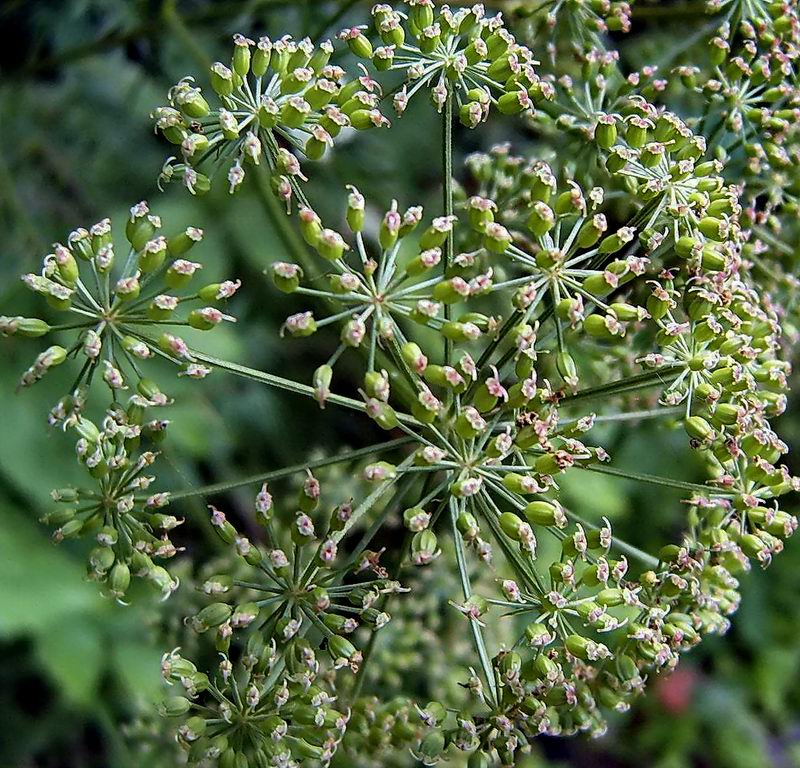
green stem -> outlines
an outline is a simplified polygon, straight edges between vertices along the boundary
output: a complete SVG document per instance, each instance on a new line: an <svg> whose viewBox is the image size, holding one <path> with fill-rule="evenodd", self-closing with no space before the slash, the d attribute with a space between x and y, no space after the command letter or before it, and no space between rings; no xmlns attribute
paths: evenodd
<svg viewBox="0 0 800 768"><path fill-rule="evenodd" d="M356 524L380 499L384 495L391 489L399 478L402 477L402 471L414 461L413 455L402 462L398 467L397 477L391 478L383 481L356 507L350 519L342 530L334 533L331 538L338 542L344 537L347 532L353 528Z"/></svg>
<svg viewBox="0 0 800 768"><path fill-rule="evenodd" d="M198 360L236 375L278 388L311 397L317 398L313 387L272 374L235 363L224 360L192 350L192 355ZM331 403L362 412L365 410L365 403L351 398L330 393L325 401ZM396 418L403 423L415 426L420 426L420 422L411 415L398 413Z"/></svg>
<svg viewBox="0 0 800 768"><path fill-rule="evenodd" d="M452 90L448 90L443 113L442 144L443 201L444 216L452 216L454 211L453 190L453 138L452 134L453 122L453 95ZM451 233L444 244L443 273L446 276L454 256L454 239ZM445 338L445 364L449 366L452 356L452 342ZM445 320L450 320L451 307L445 304Z"/></svg>
<svg viewBox="0 0 800 768"><path fill-rule="evenodd" d="M626 378L613 381L596 387L588 388L562 398L561 403L566 405L579 400L589 399L601 396L625 393L660 384L665 384L679 375L682 365L661 368L657 370Z"/></svg>
<svg viewBox="0 0 800 768"><path fill-rule="evenodd" d="M654 409L606 414L595 415L594 420L594 424L605 423L613 423L625 421L641 420L645 419L675 416L684 412L683 407L663 407ZM559 423L570 423L575 420L571 418L559 419Z"/></svg>
<svg viewBox="0 0 800 768"><path fill-rule="evenodd" d="M397 491L394 496L393 503L387 505L363 534L357 545L349 556L347 561L343 568L344 572L354 566L363 552L392 513L399 510L412 489L417 479L414 475L408 477L408 481L404 488Z"/></svg>
<svg viewBox="0 0 800 768"><path fill-rule="evenodd" d="M232 481L217 483L176 493L170 494L170 500L175 501L201 495L205 496L223 493L233 489L248 485L277 480L308 469L315 469L344 462L353 461L371 455L391 450L414 441L409 437L403 437L389 441L317 460L298 464Z"/></svg>
<svg viewBox="0 0 800 768"><path fill-rule="evenodd" d="M455 500L452 496L450 502L450 513L452 533L455 545L457 563L464 596L465 600L469 600L472 595L464 548L463 540L457 526L458 511ZM474 642L480 659L481 665L489 687L491 702L497 702L496 683L494 673L482 633L481 628L476 619L469 619Z"/></svg>
<svg viewBox="0 0 800 768"><path fill-rule="evenodd" d="M574 467L580 469L619 477L630 480L668 487L679 490L721 497L729 497L734 494L719 491L708 486L644 473L640 473L625 469L616 468L599 464L585 465L577 462Z"/></svg>
<svg viewBox="0 0 800 768"><path fill-rule="evenodd" d="M366 677L365 669L372 656L377 641L378 633L373 631L362 656L362 662L358 670L351 698L352 703L358 698L363 687ZM398 580L409 552L413 535L411 531L407 531L397 560L389 577L394 580ZM381 611L386 609L394 594L390 592L381 602ZM426 491L431 487L432 477L427 478L422 490L421 496L426 496ZM431 495L439 492L442 486L433 490Z"/></svg>

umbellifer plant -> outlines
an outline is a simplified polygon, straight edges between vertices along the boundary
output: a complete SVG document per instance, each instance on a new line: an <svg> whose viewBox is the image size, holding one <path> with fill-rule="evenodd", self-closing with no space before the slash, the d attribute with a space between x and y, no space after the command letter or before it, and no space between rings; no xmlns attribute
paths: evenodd
<svg viewBox="0 0 800 768"><path fill-rule="evenodd" d="M778 500L799 485L780 461L787 448L769 424L785 408L788 368L782 337L793 289L781 247L772 266L769 253L796 207L790 183L776 183L775 166L794 169L796 15L792 4L718 3L707 68L675 66L678 94L670 96L653 68L624 73L603 32L631 27L626 3L515 4L520 38L480 5L436 8L431 0L411 0L402 8L377 3L367 24L342 30L338 58L330 41L234 37L231 59L176 84L153 114L155 128L174 148L159 182L180 182L197 197L219 183L235 194L251 173L265 173L306 246L273 262L268 271L275 300L305 301L277 330L292 345L316 333L325 352L300 382L209 354L181 337L184 328L208 331L235 319L227 306L235 291L260 290L233 280L203 283L201 228L175 232L141 201L126 220L74 230L24 282L50 305L45 318L2 317L4 335L56 338L21 376L26 387L57 367L67 394L51 409L50 422L74 437L86 483L53 491L54 538L91 537L90 574L104 592L123 602L132 579L146 579L168 598L181 587L169 564L179 550L182 500L251 484L257 536L244 536L217 506L209 505L209 524L231 552L212 573L200 573L187 630L205 635L220 654L210 668L168 649L161 668L170 691L161 706L190 762L233 768L362 762L397 747L428 765L463 751L470 766L511 765L539 734L603 733L607 712L626 710L652 677L670 668L706 634L724 632L739 602L738 577L754 563L765 567L798 525ZM156 380L160 358L175 364L178 376L234 375L316 400L321 409L343 408L386 431L386 440L246 478L186 492L159 486L156 476L170 383ZM309 203L314 163L351 131L384 130L386 138L412 99L427 99L441 116L441 207L427 213L412 200L368 201L352 184L342 191L341 218L324 222ZM403 604L436 584L452 590L440 608L462 623L472 642L468 656L433 642L434 664L457 665L467 695L439 701L385 694L391 664L366 676L379 631L394 643L389 608ZM601 473L681 490L686 500L683 532L656 552L646 552L615 536L609 522L564 502L560 486L566 474ZM627 422L630 429L652 418L671 423L707 474L705 483L658 475L620 469L602 443L601 424ZM496 146L453 168L454 125L480 132L494 118L525 121L536 133L541 151ZM351 501L314 475L330 466L359 467L366 490ZM344 355L362 368L358 397L337 393L336 365ZM701 119L690 112L698 92L708 99ZM295 474L302 479L295 497L281 483ZM375 550L372 541L391 541L394 551ZM569 153L585 158L577 168L564 159ZM105 415L89 418L98 400Z"/></svg>

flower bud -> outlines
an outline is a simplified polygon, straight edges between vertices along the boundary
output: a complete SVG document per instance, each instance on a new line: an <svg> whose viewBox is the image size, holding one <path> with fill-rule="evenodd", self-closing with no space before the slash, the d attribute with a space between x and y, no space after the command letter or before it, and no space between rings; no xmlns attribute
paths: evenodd
<svg viewBox="0 0 800 768"><path fill-rule="evenodd" d="M527 227L536 237L542 237L554 227L555 223L555 215L552 209L545 203L541 201L534 203L527 221Z"/></svg>
<svg viewBox="0 0 800 768"><path fill-rule="evenodd" d="M413 564L419 566L427 565L439 556L438 541L436 535L430 529L425 529L415 534L411 543L411 559Z"/></svg>
<svg viewBox="0 0 800 768"><path fill-rule="evenodd" d="M600 148L609 149L616 143L617 135L616 118L612 115L601 115L598 119L594 132L594 138Z"/></svg>
<svg viewBox="0 0 800 768"><path fill-rule="evenodd" d="M351 660L357 652L355 646L348 640L340 635L334 635L328 639L327 643L328 651L335 662L340 659Z"/></svg>
<svg viewBox="0 0 800 768"><path fill-rule="evenodd" d="M492 253L500 255L504 254L512 242L512 236L506 227L495 222L492 222L487 224L484 230L483 244L486 249Z"/></svg>
<svg viewBox="0 0 800 768"><path fill-rule="evenodd" d="M321 408L324 408L327 399L330 393L330 386L334 369L329 365L321 365L314 371L313 378L314 396Z"/></svg>
<svg viewBox="0 0 800 768"><path fill-rule="evenodd" d="M699 416L691 416L685 420L684 425L687 434L693 439L706 444L715 438L715 432L709 423L703 418Z"/></svg>
<svg viewBox="0 0 800 768"><path fill-rule="evenodd" d="M123 562L117 562L111 570L108 581L109 588L112 594L119 599L125 594L130 584L131 575L129 566Z"/></svg>
<svg viewBox="0 0 800 768"><path fill-rule="evenodd" d="M179 696L173 696L163 700L159 706L159 711L162 716L171 717L179 717L186 714L191 709L191 703L187 698Z"/></svg>
<svg viewBox="0 0 800 768"><path fill-rule="evenodd" d="M278 289L286 294L293 293L299 287L303 274L302 268L298 265L286 262L276 262L271 265L270 272L273 282Z"/></svg>

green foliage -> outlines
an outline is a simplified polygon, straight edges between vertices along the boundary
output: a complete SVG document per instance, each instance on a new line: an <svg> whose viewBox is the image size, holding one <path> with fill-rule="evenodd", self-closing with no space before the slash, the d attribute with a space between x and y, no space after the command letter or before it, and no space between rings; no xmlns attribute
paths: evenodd
<svg viewBox="0 0 800 768"><path fill-rule="evenodd" d="M484 717L520 717L517 707L475 694L477 681L513 700L520 677L509 649L542 605L530 584L528 612L513 608L509 580L551 579L558 562L589 568L574 548L597 525L635 563L625 587L641 576L645 602L694 615L696 629L718 630L738 603L737 584L697 584L716 607L700 616L693 601L667 592L683 566L645 555L672 541L686 545L699 566L771 559L784 545L757 515L738 511L723 524L694 504L687 519L685 499L702 492L722 507L729 494L702 486L729 459L723 437L738 437L745 406L716 358L720 343L699 324L701 310L674 308L675 333L657 324L668 297L683 301L702 282L705 299L761 291L760 326L749 318L765 368L748 370L757 408L777 417L788 343L794 339L795 192L792 93L765 98L757 83L742 102L719 97L710 71L735 90L754 76L732 58L711 69L719 48L753 45L768 58L770 39L738 25L751 19L795 44L794 10L728 1L709 19L679 4L699 30L689 39L659 16L671 4L559 3L552 12L525 0L498 1L509 27L542 63L510 80L500 38L486 54L464 31L451 44L471 56L464 80L420 27L428 4L411 2L410 22L360 2L138 2L73 0L63 3L7 3L0 11L3 82L0 86L0 213L5 255L0 266L0 329L11 335L39 334L14 318L45 316L16 280L79 223L113 218L119 261L131 202L149 198L170 237L199 222L204 239L187 257L203 262L201 286L240 277L245 287L229 304L216 289L203 296L204 315L177 310L172 341L149 336L135 307L116 328L164 354L143 362L143 382L126 361L62 404L46 430L43 418L79 373L73 361L59 358L84 329L60 332L56 350L32 365L30 380L53 368L32 393L11 394L33 346L0 337L0 386L6 405L0 425L0 585L0 721L0 766L175 766L215 748L225 766L274 754L235 741L250 712L288 734L292 754L304 763L326 758L351 722L332 765L409 765L438 760L444 738L474 748L473 734L453 713L480 729L482 750L511 764L514 744L484 727ZM797 555L790 541L771 570L741 576L743 600L730 633L693 649L675 673L637 656L634 685L582 686L580 694L625 710L642 674L651 692L627 714L610 713L608 734L599 741L536 739L514 765L623 765L752 767L800 760L791 740L797 725ZM230 70L247 78L257 47L236 42L231 62L230 34L331 37L346 28L332 61L353 76L358 58L395 98L360 103L336 102L360 132L343 132L322 162L296 164L287 147L316 160L329 141L321 132L297 141L291 74L275 68L280 94L252 138L219 120ZM113 525L147 548L97 545L93 506L81 531L56 521L57 549L34 520L54 513L49 489L75 487L94 505L92 466L77 467L62 429L103 430L103 444L133 460L154 443L116 435L103 421L110 388L126 382L147 401L115 408L125 428L162 417L153 379L175 402L162 412L171 424L152 490L112 483L115 502L134 503ZM433 422L458 446L475 446L488 421L505 419L516 437L535 415L555 414L554 389L569 419L599 413L587 454L582 428L553 427L547 438L570 452L575 470L549 465L555 453L532 446L518 478L482 466L490 490L481 506L468 500L471 471L405 449ZM528 298L510 290L532 275L552 277L539 300L544 333L534 356L493 357L503 375L489 373L495 318L520 320ZM181 140L200 135L180 111L195 94L186 82L161 109L168 87L192 71L208 98L203 135L234 153L196 163L188 151L161 174L190 188L155 190L166 144L152 133L151 114L179 157ZM606 653L632 648L621 633L596 634L587 621L559 627L554 654L564 684L592 678ZM651 130L641 150L626 74L656 61L675 74L667 88L643 71L636 92L681 116ZM553 733L604 727L593 701L579 717L558 691L526 713ZM565 508L571 526L522 520L528 474ZM638 355L656 350L686 376L664 375L660 361L645 393L614 388L642 371ZM332 261L354 284L345 326L325 324L346 292L327 275ZM655 260L643 277L627 255L601 262L591 248L627 254L631 222L640 228L631 245ZM708 167L680 178L657 158L701 161L700 135L709 141ZM170 492L178 528L153 518L152 491ZM372 265L357 255L375 257L387 302L370 320ZM403 71L382 75L389 63L425 68L420 89L401 89ZM460 301L470 280L476 299L426 316L417 300ZM336 466L330 458L393 438L392 448ZM220 369L203 382L178 377L166 357L181 365ZM537 394L522 401L512 385L532 367L539 374ZM794 485L786 471L771 484L751 484L764 501ZM529 192L531 175L552 172L556 195ZM388 50L401 26L420 54ZM311 466L325 489L320 507L315 486L291 469ZM405 268L437 276L442 262L449 270L423 290ZM700 218L670 209L670 195L700 206ZM789 444L797 429L790 410L775 422ZM204 727L211 705L238 728ZM481 376L472 386L462 349L474 350ZM596 620L622 624L634 611L613 607ZM140 265L163 254L143 241L133 252ZM708 539L719 532L732 556L716 558ZM443 120L446 135L443 179L436 137ZM276 504L254 496L267 474ZM467 756L451 746L443 764L466 765ZM356 617L364 626L348 637L340 617ZM319 332L309 336L302 315L312 307ZM302 339L280 341L275 331L283 325ZM592 58L617 48L622 64ZM101 279L94 297L115 306ZM58 304L60 291L29 280ZM484 94L478 86L488 69L496 78ZM522 662L542 656L518 644ZM432 363L424 373L412 341ZM226 653L240 676L229 683ZM510 606L522 621L499 619ZM593 540L593 556L613 555ZM794 71L778 76L796 89ZM259 632L245 631L257 613ZM357 258L334 259L348 247Z"/></svg>

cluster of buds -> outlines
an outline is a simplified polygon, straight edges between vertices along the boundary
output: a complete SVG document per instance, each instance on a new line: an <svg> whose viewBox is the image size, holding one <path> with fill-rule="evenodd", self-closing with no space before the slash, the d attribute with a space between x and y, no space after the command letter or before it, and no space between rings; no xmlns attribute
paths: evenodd
<svg viewBox="0 0 800 768"><path fill-rule="evenodd" d="M327 766L333 757L348 724L349 712L338 710L336 696L324 679L312 644L300 637L290 640L280 651L257 632L251 634L235 658L223 653L212 675L199 671L196 665L175 651L165 654L162 660L162 676L172 690L159 706L163 715L179 721L176 738L192 764L207 764L209 760L223 768L290 766L311 763Z"/></svg>
<svg viewBox="0 0 800 768"><path fill-rule="evenodd" d="M742 252L761 289L784 315L784 331L790 342L796 334L794 326L797 285L793 245L797 220L800 158L798 140L798 87L794 63L800 39L796 5L789 3L755 5L732 2L719 4L715 9L723 12L723 23L705 42L707 49L693 52L698 66L685 65L674 69L685 92L700 94L709 107L703 124L717 124L712 139L712 149L728 156L731 182L745 180L743 225L750 237Z"/></svg>
<svg viewBox="0 0 800 768"><path fill-rule="evenodd" d="M178 580L154 561L171 559L179 550L170 539L170 533L184 521L168 513L163 509L169 504L169 494L152 491L155 477L149 474L159 454L145 447L157 444L164 438L168 420L148 418L147 407L162 405L163 401L152 382L140 381L140 392L130 397L127 406L115 402L99 425L83 415L86 392L81 390L61 399L51 413L50 420L55 427L74 430L78 437L75 449L78 461L93 483L91 488L66 487L53 490L51 496L56 505L41 520L54 528L54 541L81 538L94 540L96 545L89 554L88 578L103 584L108 593L118 600L123 600L133 577L145 579L158 588L166 599L178 587Z"/></svg>
<svg viewBox="0 0 800 768"><path fill-rule="evenodd" d="M372 10L374 29L382 44L374 48L363 28L357 27L343 31L341 37L346 40L356 55L370 59L378 71L402 71L407 81L394 97L394 107L402 115L413 96L424 89L428 89L433 103L440 113L454 96L457 100L461 124L473 129L486 120L492 105L502 114L515 115L533 112L537 104L552 97L552 87L540 79L534 67L538 64L529 48L519 44L504 25L501 16L488 17L482 4L455 10L443 5L437 10L432 0L409 0L409 14L404 14L383 3L376 4Z"/></svg>
<svg viewBox="0 0 800 768"><path fill-rule="evenodd" d="M526 39L536 40L547 34L551 39L551 47L556 50L562 42L572 48L576 47L576 43L587 45L596 44L601 37L609 32L628 32L631 28L631 3L624 0L595 0L559 3L551 5L530 3L525 0L517 0L509 5L508 11L522 24Z"/></svg>
<svg viewBox="0 0 800 768"><path fill-rule="evenodd" d="M211 525L224 543L230 546L249 568L239 579L224 573L207 578L200 589L214 601L197 612L190 622L197 632L213 631L218 649L227 652L233 633L255 625L282 645L305 634L310 627L322 633L327 651L335 668L348 667L356 671L362 655L346 637L362 626L376 631L389 622L391 616L377 607L383 595L402 591L398 582L389 579L376 553L366 552L354 560L338 556L339 543L354 513L351 502L339 504L327 515L323 512L319 481L309 472L299 491L294 518L273 520L276 513L271 492L265 483L255 498L254 513L270 545L265 547L239 533L223 512L212 506L210 512ZM364 585L350 577L369 573L375 577ZM288 534L284 548L280 547L282 531Z"/></svg>
<svg viewBox="0 0 800 768"><path fill-rule="evenodd" d="M451 273L464 278L489 262L499 274L520 266L524 277L508 277L514 287L540 280L535 291L514 291L512 320L494 322L494 333L466 341L470 347L449 364L430 363L419 344L407 340L386 349L421 394L410 406L421 442L414 455L414 471L442 479L430 496L404 511L403 520L411 535L410 560L417 565L429 564L441 554L434 525L447 510L457 548L489 564L499 549L518 578L502 582L500 599L469 593L456 607L474 627L495 608L526 616L531 657L525 662L521 648L498 655L491 672L470 686L494 715L468 725L466 712L453 730L436 725L419 743L420 758L430 762L451 743L511 758L524 744L519 736L604 729L603 708L625 709L652 668L670 667L706 633L724 631L739 599L733 574L754 560L764 566L796 527L796 520L778 507L776 499L799 485L784 467L773 466L785 449L767 422L784 408L787 366L777 358L780 325L741 275L738 200L711 167L709 190L698 190L661 240L652 235L666 213L655 204L644 215L648 236L637 238L621 229L605 234L601 188L585 194L575 183L560 193L553 171L542 163L522 163L500 150L492 157L471 157L469 163L480 184L496 188L499 202L477 195L464 202L478 246L469 262L455 258ZM653 558L612 537L609 525L593 526L558 502L560 476L572 470L606 471L607 451L582 442L595 420L594 413L572 413L582 400L556 391L539 375L541 358L549 357L572 390L592 379L565 350L570 338L612 339L614 334L597 332L589 318L599 316L606 332L610 321L636 323L632 347L652 373L642 374L633 388L660 387L667 409L684 402L687 446L706 457L711 481L691 503L698 525L677 556L670 548ZM513 374L476 364L471 347L488 361L503 328L514 344L497 365L513 362ZM546 579L537 574L538 539L549 534L561 542L561 556L553 560ZM392 481L404 474L384 460L368 468L373 478ZM618 390L604 385L605 406L613 411L629 387L623 379ZM553 291L548 302L535 302L536 291ZM630 556L649 567L645 570L628 569ZM562 264L550 258L555 250L567 254ZM490 301L493 291L469 301ZM616 254L627 245L625 261ZM576 311L578 296L587 304Z"/></svg>
<svg viewBox="0 0 800 768"><path fill-rule="evenodd" d="M192 287L193 278L203 265L187 258L189 250L202 240L203 231L192 226L172 236L160 235L161 221L143 201L132 207L125 228L125 242L115 241L111 221L107 218L88 229L80 228L69 234L66 247L58 242L44 259L41 274L24 274L23 281L28 288L43 297L52 310L64 314L65 323L50 324L38 318L0 317L0 334L39 337L51 333L70 334L73 340L47 348L24 374L19 384L26 387L42 378L49 369L71 358L77 359L79 371L75 386L91 383L98 374L115 396L131 388L132 383L146 398L163 398L141 374L144 362L160 356L177 364L181 377L204 378L212 369L199 362L178 332L186 328L205 331L236 319L220 309L240 286L240 281L225 280ZM114 251L124 251L124 257L116 257Z"/></svg>
<svg viewBox="0 0 800 768"><path fill-rule="evenodd" d="M534 332L530 322L540 314L542 306L553 307L558 336L557 369L569 387L578 384L573 357L569 350L570 332L578 332L596 341L614 341L625 337L629 323L640 324L650 316L645 308L629 301L625 294L629 284L646 273L650 260L637 253L636 226L624 225L610 232L606 216L601 211L605 196L604 188L595 187L585 192L573 181L560 189L550 165L540 161L526 163L500 148L492 155L470 156L468 165L479 183L481 192L465 201L479 254L485 254L494 268L506 278L494 283L493 290L511 290L514 318L519 324L516 333L521 352L534 359L537 353L529 337ZM485 196L492 189L497 190L497 200Z"/></svg>
<svg viewBox="0 0 800 768"><path fill-rule="evenodd" d="M743 27L747 32L744 40L733 48L727 40L728 30L723 28L709 41L710 55L714 68L711 72L690 66L679 67L672 70L684 87L701 95L710 104L710 114L723 121L728 134L744 140L743 146L749 158L748 165L754 166L761 161L772 161L779 167L787 162L781 147L787 135L796 132L798 98L796 89L786 79L792 76L792 55L773 40L760 49L758 31L752 27Z"/></svg>
<svg viewBox="0 0 800 768"><path fill-rule="evenodd" d="M694 534L679 545L666 546L653 558L613 538L609 525L586 527L575 514L547 497L558 488L557 477L574 468L591 468L604 452L582 448L589 461L582 460L575 434L591 429L591 417L548 433L544 422L559 423L553 397L543 392L528 407L528 424L506 425L507 432L487 446L504 445L508 454L477 468L481 488L454 503L454 533L484 561L491 557L480 529L486 527L517 578L501 580L499 597L484 597L474 592L459 608L469 622L492 626L492 609L524 620L524 637L492 660L492 672L483 680L476 674L465 684L487 711L476 717L472 706L453 717L425 721L430 730L420 742L418 758L433 765L450 745L473 753L477 765L489 765L498 755L505 766L514 764L515 754L541 734L603 733L606 710L626 711L653 670L673 669L682 653L694 647L706 633L724 633L739 602L737 575L753 561L764 567L798 526L795 518L777 507L777 498L799 486L784 467L771 466L785 449L765 421L721 424L715 435L698 415L684 420L691 445L708 459L713 482L689 501ZM550 533L561 541L560 555L553 556L545 575L535 569L537 537ZM461 489L451 485L451 492L458 497Z"/></svg>
<svg viewBox="0 0 800 768"><path fill-rule="evenodd" d="M425 734L426 730L422 719L415 705L407 699L399 698L384 702L374 696L356 699L342 746L342 750L351 759L361 762L369 760L379 765L390 751L404 751L416 746Z"/></svg>
<svg viewBox="0 0 800 768"><path fill-rule="evenodd" d="M457 223L455 216L436 217L428 226L423 226L423 208L415 205L401 213L395 201L381 218L378 232L371 238L365 238L366 201L355 188L350 187L346 219L351 235L347 240L337 231L324 227L318 216L306 207L299 212L300 230L305 240L330 266L327 290L303 286L304 270L296 263L274 262L269 271L275 286L281 291L323 299L334 312L318 322L311 311L302 311L287 317L282 330L292 337L307 337L330 323L341 322L340 343L327 362L315 370L314 383L317 399L323 406L329 394L334 365L346 349L365 347L368 351L368 365L363 391L368 402L385 403L390 399L389 376L376 365L376 358L381 351L396 350L408 340L409 331L402 326L407 322L432 329L456 343L474 341L493 329L493 320L489 316L465 313L454 320L445 317L446 307L469 297L487 292L491 286L491 270L464 280L460 263L473 263L470 253L455 258L452 270L442 274L443 250ZM421 374L428 361L421 354L404 356L404 365Z"/></svg>
<svg viewBox="0 0 800 768"><path fill-rule="evenodd" d="M445 179L445 214L424 226L422 208L391 205L370 237L364 196L350 186L345 218L350 235L326 227L304 198L298 152L317 160L344 130L389 125L379 108L383 88L367 71L352 80L330 60L333 44L235 37L231 62L210 68L215 110L190 77L178 83L152 118L183 156L164 165L162 180L180 178L194 195L211 188L205 165L225 166L230 192L238 190L248 165L264 165L288 211L297 199L299 232L325 269L277 261L268 270L277 289L334 309L319 320L307 308L288 317L281 332L301 338L338 323L341 327L331 355L313 374L313 388L253 371L251 377L350 408L401 438L349 453L375 456L362 475L373 487L360 503L323 507L319 481L308 471L295 503L277 513L266 483L255 497L248 537L211 505L211 527L236 558L203 579L186 625L212 640L221 660L210 675L176 651L163 657L163 677L174 689L161 711L180 720L176 739L192 763L234 768L331 764L337 749L371 758L387 747L410 747L414 759L431 766L453 749L468 753L471 768L513 764L539 734L603 733L608 710L625 711L653 673L671 669L705 634L725 632L740 600L738 577L754 564L765 568L798 526L780 500L800 484L780 462L787 449L769 422L784 411L790 365L781 359L783 309L775 304L776 275L761 258L776 248L791 270L797 250L785 242L800 193L796 87L797 13L788 3L711 2L726 22L709 43L713 74L702 79L691 66L674 69L683 94L709 103L703 120L683 119L659 104L669 85L652 66L625 75L599 33L628 30L630 9L626 2L572 2L512 11L552 28L555 54L558 15L584 27L572 70L553 60L550 72L481 4L456 10L425 0L409 0L407 14L380 2L371 9L375 35L355 26L339 34L351 52L381 73L403 73L393 102L399 114L425 88L445 121L444 173L450 174L453 110L472 129L496 112L523 116L546 137L558 136L559 158L515 157L505 145L468 157L469 178L456 196ZM168 597L178 580L154 561L177 553L168 533L182 521L164 512L171 494L149 492L155 452L139 444L160 439L168 422L145 418L146 409L169 401L140 371L141 361L158 355L179 364L182 375L205 377L209 359L172 332L182 325L202 332L232 318L219 308L240 286L233 280L188 288L200 265L184 257L203 234L195 227L168 238L143 202L126 222L127 258L116 262L110 221L71 234L25 282L56 310L76 315L63 325L19 316L0 317L0 334L30 337L74 331L74 341L48 347L22 377L26 386L72 357L82 357L76 388L51 413L52 425L77 430L77 456L97 487L54 491L56 539L94 536L89 573L121 601L133 575L147 578ZM407 543L395 564L412 563L419 582L447 565L448 617L474 645L466 705L436 692L425 706L360 696L363 679L337 670L363 671L362 639L387 625L389 596L405 591L368 546L395 506L383 506L360 543L344 557L342 539L392 491ZM575 475L589 472L672 488L686 494L687 531L652 555L613 534L609 522L576 510L564 488ZM620 467L595 439L594 426L665 417L706 477L702 483ZM331 393L333 366L348 348L365 350L362 402ZM84 401L98 367L114 401L99 425L88 419ZM580 146L593 160L577 168L571 150ZM743 196L739 174L752 181Z"/></svg>
<svg viewBox="0 0 800 768"><path fill-rule="evenodd" d="M787 40L796 41L800 30L796 5L790 2L752 3L741 0L705 0L708 13L721 14L723 22L719 35L729 42L739 35L745 38L751 38L756 36L770 44Z"/></svg>
<svg viewBox="0 0 800 768"><path fill-rule="evenodd" d="M211 67L210 79L215 98L213 107L191 77L184 78L169 91L169 105L156 109L152 114L156 130L180 149L182 163L170 158L162 170L162 182L179 177L192 194L202 194L210 188L213 171L203 172L207 165L220 166L223 162L227 170L227 181L231 194L239 188L245 177L245 168L265 162L271 175L275 192L289 204L293 194L300 193L298 183L305 180L297 158L284 144L313 160L319 159L345 129L363 130L388 126L390 121L380 112L381 88L377 82L365 74L348 80L346 70L330 61L335 47L329 40L315 46L308 38L296 42L289 35L275 41L263 36L257 42L236 34L230 63L215 62Z"/></svg>
<svg viewBox="0 0 800 768"><path fill-rule="evenodd" d="M210 523L220 539L234 551L239 563L206 577L197 586L204 602L186 622L196 633L212 635L222 659L214 679L174 652L164 657L164 679L182 687L181 695L169 697L163 704L164 714L186 718L178 730L178 741L187 750L190 763L219 758L219 765L293 765L314 759L327 766L343 737L350 713L335 709L336 697L327 685L334 671L343 668L357 672L362 656L353 641L355 634L376 631L389 623L390 615L379 608L384 595L404 591L380 566L378 553L364 552L357 558L338 556L338 544L354 513L351 503L338 504L329 515L322 511L319 480L308 473L298 492L296 513L286 521L276 509L270 489L264 483L255 498L253 512L269 545L255 543L240 533L220 510L210 506ZM313 636L320 636L325 654L320 658L319 642L309 642Z"/></svg>

